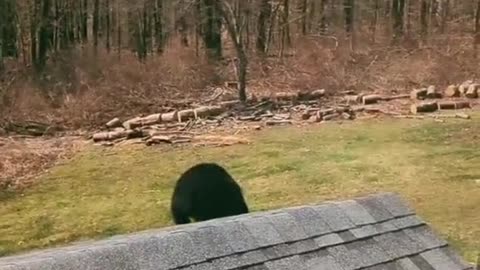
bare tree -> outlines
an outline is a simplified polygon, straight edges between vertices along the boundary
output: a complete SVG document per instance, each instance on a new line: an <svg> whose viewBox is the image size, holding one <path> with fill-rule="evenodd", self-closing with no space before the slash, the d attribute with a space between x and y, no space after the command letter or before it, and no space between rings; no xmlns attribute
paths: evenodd
<svg viewBox="0 0 480 270"><path fill-rule="evenodd" d="M237 69L239 85L238 92L239 90L239 98L242 103L246 103L247 98L246 91L246 80L248 64L248 60L244 44L241 38L241 34L243 30L243 26L245 25L245 21L240 18L246 18L242 16L236 16L234 11L229 3L225 0L221 0L221 3L219 3L219 8L224 18L227 29L235 48L238 59L238 69Z"/></svg>

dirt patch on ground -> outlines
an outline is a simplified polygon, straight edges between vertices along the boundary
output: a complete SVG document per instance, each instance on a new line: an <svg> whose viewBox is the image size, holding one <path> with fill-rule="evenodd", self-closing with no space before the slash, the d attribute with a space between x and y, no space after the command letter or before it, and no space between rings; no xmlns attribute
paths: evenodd
<svg viewBox="0 0 480 270"><path fill-rule="evenodd" d="M83 138L76 136L31 138L22 136L14 136L10 137L0 137L0 170L0 190L21 190L32 185L34 183L37 176L61 161L67 159L77 152L81 150L83 146L87 143Z"/></svg>

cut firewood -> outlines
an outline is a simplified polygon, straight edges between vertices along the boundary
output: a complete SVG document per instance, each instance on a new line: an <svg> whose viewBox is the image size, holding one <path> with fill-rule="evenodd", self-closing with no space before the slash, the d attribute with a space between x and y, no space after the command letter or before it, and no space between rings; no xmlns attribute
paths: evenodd
<svg viewBox="0 0 480 270"><path fill-rule="evenodd" d="M171 137L169 136L164 136L158 135L160 136L154 136L149 139L146 141L146 145L149 146L154 144L165 143L172 143Z"/></svg>
<svg viewBox="0 0 480 270"><path fill-rule="evenodd" d="M223 101L219 103L219 107L220 106L226 109L231 108L240 103L240 101L238 100L230 100L226 101Z"/></svg>
<svg viewBox="0 0 480 270"><path fill-rule="evenodd" d="M428 90L426 89L428 88L422 88L420 89L416 89L412 90L410 94L410 98L413 100L421 100L426 98Z"/></svg>
<svg viewBox="0 0 480 270"><path fill-rule="evenodd" d="M297 98L297 94L296 93L282 92L278 92L274 94L274 100L279 101L291 101Z"/></svg>
<svg viewBox="0 0 480 270"><path fill-rule="evenodd" d="M387 101L389 101L401 99L406 99L410 98L410 95L408 94L402 94L402 95L386 96L382 97L382 100Z"/></svg>
<svg viewBox="0 0 480 270"><path fill-rule="evenodd" d="M122 123L119 118L115 118L106 123L106 127L111 128L121 127L122 125Z"/></svg>
<svg viewBox="0 0 480 270"><path fill-rule="evenodd" d="M478 92L480 89L480 85L478 84L471 84L464 95L468 98L478 98L479 94Z"/></svg>
<svg viewBox="0 0 480 270"><path fill-rule="evenodd" d="M270 126L286 124L292 124L294 123L290 120L267 120L265 123L265 125Z"/></svg>
<svg viewBox="0 0 480 270"><path fill-rule="evenodd" d="M178 111L171 111L173 112L163 113L161 115L161 122L173 122L178 120L177 114L178 116Z"/></svg>
<svg viewBox="0 0 480 270"><path fill-rule="evenodd" d="M426 97L432 99L442 98L442 96L440 92L439 94L436 90L436 87L434 85L430 85L427 89Z"/></svg>
<svg viewBox="0 0 480 270"><path fill-rule="evenodd" d="M350 113L345 112L344 111L341 115L344 120L353 120L355 117L355 115Z"/></svg>
<svg viewBox="0 0 480 270"><path fill-rule="evenodd" d="M194 109L196 111L197 117L203 118L211 116L217 116L226 111L225 110L225 109L220 106L204 106Z"/></svg>
<svg viewBox="0 0 480 270"><path fill-rule="evenodd" d="M362 101L363 105L372 104L376 103L383 98L379 95L373 94L371 95L367 95L362 97Z"/></svg>
<svg viewBox="0 0 480 270"><path fill-rule="evenodd" d="M347 104L351 104L360 103L362 100L363 95L348 95L346 96L345 97L346 102L347 100Z"/></svg>
<svg viewBox="0 0 480 270"><path fill-rule="evenodd" d="M329 121L337 118L341 116L341 115L335 113L333 114L329 114L322 117L322 121Z"/></svg>
<svg viewBox="0 0 480 270"><path fill-rule="evenodd" d="M124 138L128 136L130 134L128 133L133 133L133 130L119 130L121 131L117 131L101 132L97 133L93 135L93 141L95 142L106 141L110 141L115 140L120 138Z"/></svg>
<svg viewBox="0 0 480 270"><path fill-rule="evenodd" d="M189 119L194 119L198 118L196 111L193 109L188 109L184 110L178 111L177 117L179 120L179 122L182 122Z"/></svg>
<svg viewBox="0 0 480 270"><path fill-rule="evenodd" d="M411 105L410 112L413 114L429 112L433 112L437 110L438 110L439 107L437 102L435 101L431 102L425 102L414 104Z"/></svg>
<svg viewBox="0 0 480 270"><path fill-rule="evenodd" d="M307 111L303 113L302 112L301 118L302 120L306 120L311 119L309 118L313 115L309 112Z"/></svg>
<svg viewBox="0 0 480 270"><path fill-rule="evenodd" d="M298 92L297 96L298 100L302 100L302 101L318 99L324 96L326 92L325 89L316 89L318 90L310 91L302 91Z"/></svg>
<svg viewBox="0 0 480 270"><path fill-rule="evenodd" d="M444 94L445 94L446 97L459 97L460 95L459 87L455 85L449 85L446 89Z"/></svg>
<svg viewBox="0 0 480 270"><path fill-rule="evenodd" d="M473 82L469 81L462 83L458 88L459 91L461 96L465 95L468 90L468 89Z"/></svg>
<svg viewBox="0 0 480 270"><path fill-rule="evenodd" d="M132 119L128 120L123 123L123 125L128 131L128 129L132 129L143 126L147 125L151 125L155 124L160 123L161 119L161 114L154 114L144 117L136 117Z"/></svg>
<svg viewBox="0 0 480 270"><path fill-rule="evenodd" d="M226 81L224 84L226 88L238 89L239 83L236 81Z"/></svg>
<svg viewBox="0 0 480 270"><path fill-rule="evenodd" d="M243 121L259 121L260 119L260 118L253 115L251 116L242 116L238 117L238 120Z"/></svg>
<svg viewBox="0 0 480 270"><path fill-rule="evenodd" d="M444 110L451 110L460 109L471 108L471 106L469 102L467 101L445 101L438 103L438 105L439 109Z"/></svg>

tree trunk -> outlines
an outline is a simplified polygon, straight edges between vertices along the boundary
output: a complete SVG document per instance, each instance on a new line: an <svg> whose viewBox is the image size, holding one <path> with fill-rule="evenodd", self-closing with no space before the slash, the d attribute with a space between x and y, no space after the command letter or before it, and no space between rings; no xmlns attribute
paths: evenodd
<svg viewBox="0 0 480 270"><path fill-rule="evenodd" d="M327 4L328 0L321 0L320 5L320 32L323 36L324 35L327 33Z"/></svg>
<svg viewBox="0 0 480 270"><path fill-rule="evenodd" d="M248 60L247 56L243 42L241 38L241 26L245 21L239 22L240 17L236 18L234 12L227 2L225 1L222 6L218 5L218 9L223 16L227 29L235 48L239 62L238 74L239 86L238 90L239 92L239 98L242 103L245 104L247 100L246 89L246 80L248 64Z"/></svg>
<svg viewBox="0 0 480 270"><path fill-rule="evenodd" d="M82 38L83 42L87 42L88 40L88 0L82 0L82 13L81 26Z"/></svg>
<svg viewBox="0 0 480 270"><path fill-rule="evenodd" d="M474 45L473 43L474 55L476 59L478 56L478 46L480 43L480 0L477 0L477 4L475 16L474 36Z"/></svg>
<svg viewBox="0 0 480 270"><path fill-rule="evenodd" d="M18 36L17 25L17 19L16 0L2 0L0 4L0 54L1 54L0 58L5 57L18 57L17 36Z"/></svg>
<svg viewBox="0 0 480 270"><path fill-rule="evenodd" d="M93 43L95 50L96 52L97 50L98 45L99 29L99 0L94 0L93 20L93 32Z"/></svg>
<svg viewBox="0 0 480 270"><path fill-rule="evenodd" d="M371 31L372 37L371 39L374 44L376 40L376 31L378 22L380 5L380 0L373 0L374 2L373 10L374 10L373 18L370 29Z"/></svg>
<svg viewBox="0 0 480 270"><path fill-rule="evenodd" d="M403 36L403 28L404 24L403 17L404 19L405 0L393 0L392 13L393 19L393 23L394 39L396 40L401 37Z"/></svg>
<svg viewBox="0 0 480 270"><path fill-rule="evenodd" d="M353 31L354 25L354 0L344 0L344 5L345 25L345 30L349 36Z"/></svg>
<svg viewBox="0 0 480 270"><path fill-rule="evenodd" d="M106 46L107 52L110 52L111 46L110 40L111 30L111 19L110 4L110 0L105 0L106 10L105 9L106 15L106 19L105 17L106 23Z"/></svg>
<svg viewBox="0 0 480 270"><path fill-rule="evenodd" d="M447 29L447 23L449 18L450 0L442 0L444 1L442 5L442 21L440 29L440 31L443 35Z"/></svg>
<svg viewBox="0 0 480 270"><path fill-rule="evenodd" d="M308 1L306 0L301 0L300 3L301 16L301 27L302 35L307 35L307 18L308 20L307 9Z"/></svg>
<svg viewBox="0 0 480 270"><path fill-rule="evenodd" d="M163 0L157 0L155 1L154 22L154 27L155 37L156 49L157 53L163 53L164 46L164 42L163 11ZM188 40L185 41L186 38L184 32L181 31L182 35L182 43L186 44L187 47L188 45ZM184 17L182 14L181 21L182 22L184 21Z"/></svg>
<svg viewBox="0 0 480 270"><path fill-rule="evenodd" d="M264 55L266 53L267 31L267 22L271 15L271 8L270 1L268 0L261 0L259 9L259 13L257 21L257 32L256 47L257 51L260 55Z"/></svg>
<svg viewBox="0 0 480 270"><path fill-rule="evenodd" d="M289 16L289 0L284 0L283 3L283 8L282 25L281 29L282 37L282 55L284 50L284 46L290 47L291 45L290 31Z"/></svg>
<svg viewBox="0 0 480 270"><path fill-rule="evenodd" d="M222 23L221 19L220 12L217 7L219 6L221 0L201 0L200 7L203 16L200 17L201 30L205 46L207 51L207 55L209 59L215 61L221 59L222 55L222 44L221 33Z"/></svg>
<svg viewBox="0 0 480 270"><path fill-rule="evenodd" d="M428 0L421 0L421 8L420 12L421 12L420 16L421 32L421 36L425 39L428 33L428 11L429 9Z"/></svg>
<svg viewBox="0 0 480 270"><path fill-rule="evenodd" d="M50 47L53 36L52 29L52 25L50 13L51 5L51 0L43 0L41 8L41 21L39 30L38 45L38 57L36 65L37 70L41 71L45 66L47 59L47 54Z"/></svg>
<svg viewBox="0 0 480 270"><path fill-rule="evenodd" d="M122 17L120 13L120 5L119 0L116 0L116 10L117 18L116 22L117 32L117 53L119 58L121 57L122 41L122 31L121 22L120 18Z"/></svg>

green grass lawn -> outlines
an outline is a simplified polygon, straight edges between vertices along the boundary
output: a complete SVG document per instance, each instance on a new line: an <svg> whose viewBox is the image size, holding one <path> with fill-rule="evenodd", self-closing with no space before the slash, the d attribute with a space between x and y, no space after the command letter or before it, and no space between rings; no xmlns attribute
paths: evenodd
<svg viewBox="0 0 480 270"><path fill-rule="evenodd" d="M253 211L291 206L333 199L337 200L379 191L397 191L414 206L418 214L429 223L459 250L466 259L473 262L480 247L480 114L470 120L447 120L446 124L430 120L379 120L357 121L340 124L331 123L300 128L282 127L267 129L250 134L255 143L221 148L172 149L167 147L155 147L133 146L118 148L93 147L79 154L66 164L54 168L41 178L40 183L21 196L4 196L0 204L0 254L6 255L25 250L56 245L87 238L97 238L151 228L172 225L169 213L169 201L174 183L179 174L189 166L201 161L214 161L223 164L243 186L248 201Z"/></svg>

